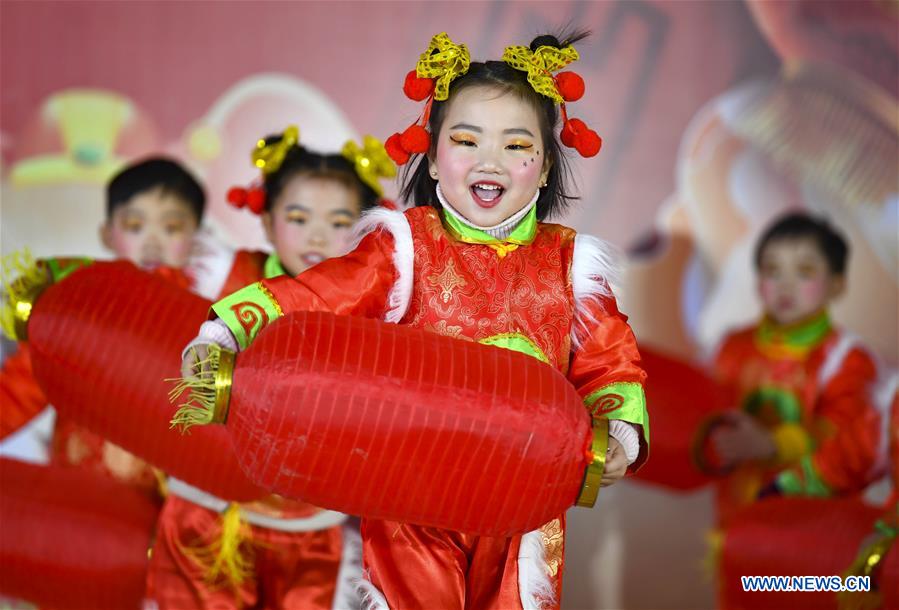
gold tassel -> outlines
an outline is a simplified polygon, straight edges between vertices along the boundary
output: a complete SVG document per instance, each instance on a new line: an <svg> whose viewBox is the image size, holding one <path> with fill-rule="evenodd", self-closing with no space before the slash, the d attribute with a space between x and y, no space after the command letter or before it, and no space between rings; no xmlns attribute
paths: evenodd
<svg viewBox="0 0 899 610"><path fill-rule="evenodd" d="M0 259L0 283L5 294L0 310L0 328L5 335L12 340L21 341L26 339L26 326L35 300L42 290L51 283L46 267L34 258L29 251L25 249L8 255Z"/></svg>
<svg viewBox="0 0 899 610"><path fill-rule="evenodd" d="M254 567L253 548L248 544L251 538L251 528L241 518L239 505L231 502L221 516L221 533L217 539L207 546L181 547L182 551L205 570L205 580L209 586L221 585L222 577L231 589L236 589L252 575Z"/></svg>
<svg viewBox="0 0 899 610"><path fill-rule="evenodd" d="M180 405L170 423L172 428L179 427L182 433L187 433L190 428L195 425L207 425L213 422L216 399L216 372L219 368L221 356L221 347L210 343L207 358L198 363L199 373L192 376L165 380L176 384L169 394L170 402L175 403L187 390L191 391L188 399Z"/></svg>
<svg viewBox="0 0 899 610"><path fill-rule="evenodd" d="M863 548L849 568L843 575L844 579L848 576L866 576L872 580L878 570L881 560L890 550L895 540L895 536L881 536ZM872 586L871 591L847 591L838 593L838 610L874 610L882 606L882 594Z"/></svg>
<svg viewBox="0 0 899 610"><path fill-rule="evenodd" d="M708 531L705 535L705 540L707 547L707 551L705 556L702 561L703 574L709 580L714 580L718 572L725 539L725 534L723 530L718 528Z"/></svg>

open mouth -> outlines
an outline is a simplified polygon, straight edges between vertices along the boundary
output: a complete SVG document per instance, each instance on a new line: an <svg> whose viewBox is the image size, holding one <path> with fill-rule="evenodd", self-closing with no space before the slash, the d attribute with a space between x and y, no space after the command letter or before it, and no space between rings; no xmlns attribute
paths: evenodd
<svg viewBox="0 0 899 610"><path fill-rule="evenodd" d="M301 259L306 266L309 267L316 265L326 259L325 255L321 253L317 252L308 252L301 255Z"/></svg>
<svg viewBox="0 0 899 610"><path fill-rule="evenodd" d="M497 205L500 201L503 195L505 188L498 184L493 182L478 182L470 186L470 191L476 204L485 208L491 208Z"/></svg>

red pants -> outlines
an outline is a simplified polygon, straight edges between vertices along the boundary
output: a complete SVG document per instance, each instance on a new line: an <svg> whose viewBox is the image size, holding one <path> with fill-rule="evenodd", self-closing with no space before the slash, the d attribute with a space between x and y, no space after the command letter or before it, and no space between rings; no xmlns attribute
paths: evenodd
<svg viewBox="0 0 899 610"><path fill-rule="evenodd" d="M245 608L286 609L330 609L334 597L342 552L342 532L340 527L308 532L284 532L250 525L252 535L243 552L252 552L255 567L252 576L235 588L224 581L210 585L206 580L207 570L184 552L185 548L211 545L221 535L221 519L219 514L171 494L166 500L159 519L156 541L153 548L148 577L147 597L157 603L160 609L185 610L196 608L236 609Z"/></svg>
<svg viewBox="0 0 899 610"><path fill-rule="evenodd" d="M385 521L363 519L361 528L364 566L371 584L382 594L391 610L414 609L436 609L519 610L523 607L519 585L519 552L523 537L493 538L463 534L451 531ZM562 523L557 519L541 529L546 554L545 558L558 607L562 567Z"/></svg>

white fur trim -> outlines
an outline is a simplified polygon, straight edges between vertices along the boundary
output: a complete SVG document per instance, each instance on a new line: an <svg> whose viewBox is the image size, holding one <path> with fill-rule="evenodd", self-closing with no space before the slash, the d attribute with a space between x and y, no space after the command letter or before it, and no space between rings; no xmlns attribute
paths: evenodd
<svg viewBox="0 0 899 610"><path fill-rule="evenodd" d="M624 449L628 465L633 464L639 454L640 442L639 437L634 424L621 420L609 420L609 435L619 442Z"/></svg>
<svg viewBox="0 0 899 610"><path fill-rule="evenodd" d="M224 244L214 236L210 230L205 228L198 231L194 239L193 251L185 271L193 281L193 291L200 296L214 301L218 298L235 262L236 251Z"/></svg>
<svg viewBox="0 0 899 610"><path fill-rule="evenodd" d="M345 523L342 528L342 536L343 540L341 558L334 597L332 603L332 610L346 610L360 608L361 602L358 584L362 577L362 543L360 533L354 523Z"/></svg>
<svg viewBox="0 0 899 610"><path fill-rule="evenodd" d="M520 601L524 610L540 610L546 606L553 606L555 602L555 592L548 572L548 568L545 558L545 551L542 533L538 530L523 534L520 545L518 559L518 577Z"/></svg>
<svg viewBox="0 0 899 610"><path fill-rule="evenodd" d="M388 603L382 592L375 587L368 578L368 574L363 571L363 576L356 582L357 590L361 599L361 610L390 610Z"/></svg>
<svg viewBox="0 0 899 610"><path fill-rule="evenodd" d="M824 363L819 371L818 379L820 387L825 387L839 370L848 354L856 347L860 345L859 339L850 333L842 333L835 346L829 350Z"/></svg>
<svg viewBox="0 0 899 610"><path fill-rule="evenodd" d="M394 240L394 250L392 259L398 277L388 296L388 309L384 317L385 322L397 323L403 318L409 305L412 293L414 270L414 249L411 228L403 212L391 210L380 207L365 212L355 226L354 231L357 240L377 229L383 229L389 232Z"/></svg>
<svg viewBox="0 0 899 610"><path fill-rule="evenodd" d="M578 349L589 331L589 325L597 322L589 309L590 302L597 299L613 297L612 286L617 285L619 273L618 262L620 255L614 247L600 239L586 234L577 234L575 238L573 258L571 268L571 282L575 305L575 318L571 331L571 339L574 347Z"/></svg>
<svg viewBox="0 0 899 610"><path fill-rule="evenodd" d="M243 520L253 525L277 531L290 532L298 532L319 531L340 525L347 520L347 515L334 511L322 510L310 517L289 519L282 519L240 508L240 515ZM169 477L167 483L168 492L183 499L214 512L221 513L228 507L229 502L173 477Z"/></svg>

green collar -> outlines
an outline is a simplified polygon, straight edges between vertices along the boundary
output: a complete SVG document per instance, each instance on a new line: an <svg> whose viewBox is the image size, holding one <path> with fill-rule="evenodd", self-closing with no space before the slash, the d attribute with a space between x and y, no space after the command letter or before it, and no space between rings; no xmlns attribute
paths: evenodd
<svg viewBox="0 0 899 610"><path fill-rule="evenodd" d="M536 206L533 206L531 210L524 216L509 236L505 239L498 239L485 232L465 224L451 214L442 211L441 216L448 229L458 240L469 243L490 245L494 244L509 243L519 245L528 245L534 241L537 229Z"/></svg>
<svg viewBox="0 0 899 610"><path fill-rule="evenodd" d="M269 279L283 275L287 275L288 274L282 265L276 253L271 253L265 262L263 271L265 279Z"/></svg>
<svg viewBox="0 0 899 610"><path fill-rule="evenodd" d="M761 344L768 345L774 344L785 347L806 350L812 348L820 343L830 332L832 328L828 314L826 310L803 321L789 325L780 325L766 317L758 327L756 338Z"/></svg>

